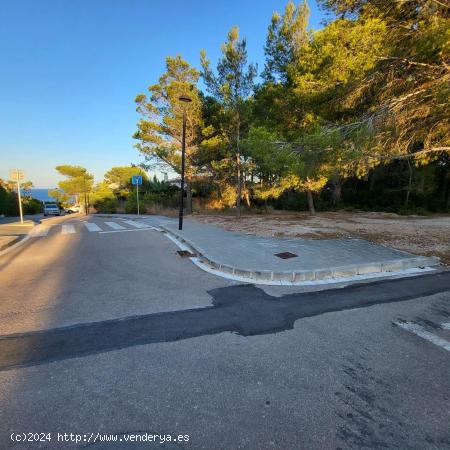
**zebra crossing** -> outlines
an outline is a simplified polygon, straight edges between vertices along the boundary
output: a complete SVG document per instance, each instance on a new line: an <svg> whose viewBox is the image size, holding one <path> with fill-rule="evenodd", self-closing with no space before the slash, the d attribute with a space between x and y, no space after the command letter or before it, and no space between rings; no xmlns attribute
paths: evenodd
<svg viewBox="0 0 450 450"><path fill-rule="evenodd" d="M115 230L122 230L126 228L115 222L104 222L105 224L106 225Z"/></svg>
<svg viewBox="0 0 450 450"><path fill-rule="evenodd" d="M121 223L117 221L107 221L99 223L98 222L78 221L74 223L68 223L53 225L38 224L30 233L30 236L34 238L45 237L49 235L50 230L56 230L55 233L63 235L71 235L84 232L86 231L90 233L107 233L122 232L144 230L156 230L158 229L143 222L124 219L119 219Z"/></svg>
<svg viewBox="0 0 450 450"><path fill-rule="evenodd" d="M84 222L85 227L86 227L89 232L93 232L102 231L102 230L96 223L90 222Z"/></svg>
<svg viewBox="0 0 450 450"><path fill-rule="evenodd" d="M63 224L62 227L61 234L74 234L76 233L75 228L73 224Z"/></svg>

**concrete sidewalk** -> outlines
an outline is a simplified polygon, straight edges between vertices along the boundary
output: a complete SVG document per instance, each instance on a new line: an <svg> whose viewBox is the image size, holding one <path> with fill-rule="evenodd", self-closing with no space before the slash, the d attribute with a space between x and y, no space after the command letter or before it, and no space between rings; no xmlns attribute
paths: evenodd
<svg viewBox="0 0 450 450"><path fill-rule="evenodd" d="M439 258L418 256L379 245L360 239L337 239L319 240L267 238L230 232L214 226L199 223L189 219L185 220L183 230L178 231L178 220L159 216L143 216L143 220L162 229L181 243L186 245L206 264L218 271L254 280L285 281L296 282L343 278L386 272L399 272L409 269L420 268L439 265ZM283 259L275 255L289 253L296 256Z"/></svg>
<svg viewBox="0 0 450 450"><path fill-rule="evenodd" d="M36 224L33 220L24 220L24 223L22 224L18 221L8 221L6 217L4 223L0 223L0 252L1 252L14 245L26 237L31 230Z"/></svg>

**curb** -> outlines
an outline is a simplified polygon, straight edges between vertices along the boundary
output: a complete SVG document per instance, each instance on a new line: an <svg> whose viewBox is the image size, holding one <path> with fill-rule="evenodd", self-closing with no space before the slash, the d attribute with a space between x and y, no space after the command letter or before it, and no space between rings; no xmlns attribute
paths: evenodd
<svg viewBox="0 0 450 450"><path fill-rule="evenodd" d="M191 241L163 225L159 224L160 228L174 239L188 247L191 252L196 254L200 262L208 266L216 271L221 272L226 275L233 275L249 279L253 281L285 281L290 282L315 281L319 281L353 277L381 273L392 274L410 269L430 267L441 264L438 257L429 257L419 256L394 260L385 261L380 263L355 264L344 266L333 267L325 269L290 271L274 271L266 270L258 271L254 269L242 268L221 263L209 257L203 249Z"/></svg>
<svg viewBox="0 0 450 450"><path fill-rule="evenodd" d="M12 246L21 240L22 240L24 235L17 235L14 239L6 243L7 244L0 245L0 255L2 251Z"/></svg>
<svg viewBox="0 0 450 450"><path fill-rule="evenodd" d="M31 238L31 233L36 227L40 225L40 222L35 223L35 225L29 230L28 234L24 235L19 235L16 240L13 241L5 246L0 248L0 257L8 253L24 244L27 241Z"/></svg>

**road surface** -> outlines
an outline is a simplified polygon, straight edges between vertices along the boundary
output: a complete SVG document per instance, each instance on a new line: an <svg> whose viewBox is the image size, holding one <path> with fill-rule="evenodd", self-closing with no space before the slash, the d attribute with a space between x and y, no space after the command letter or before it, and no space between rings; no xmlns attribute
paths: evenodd
<svg viewBox="0 0 450 450"><path fill-rule="evenodd" d="M450 449L450 346L450 273L442 273L306 293L295 287L258 287L231 282L202 271L177 253L177 247L159 232L138 221L77 215L46 219L24 245L0 258L0 449L56 448L120 449L161 448L188 449L350 449L378 448L409 449Z"/></svg>

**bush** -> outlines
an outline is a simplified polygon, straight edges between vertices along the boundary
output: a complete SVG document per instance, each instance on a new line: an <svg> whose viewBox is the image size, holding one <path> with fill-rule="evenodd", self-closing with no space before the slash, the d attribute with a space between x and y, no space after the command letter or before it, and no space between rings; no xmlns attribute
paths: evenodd
<svg viewBox="0 0 450 450"><path fill-rule="evenodd" d="M19 213L17 196L15 192L9 191L0 185L0 214L3 214L7 216L17 216Z"/></svg>
<svg viewBox="0 0 450 450"><path fill-rule="evenodd" d="M278 198L274 200L268 202L273 205L275 209L295 211L303 211L308 209L307 204L307 200L306 193L290 190L285 192Z"/></svg>
<svg viewBox="0 0 450 450"><path fill-rule="evenodd" d="M43 212L43 206L42 202L36 199L32 198L25 198L22 200L23 212L25 214L37 214Z"/></svg>
<svg viewBox="0 0 450 450"><path fill-rule="evenodd" d="M100 200L99 200L94 203L94 207L98 213L116 213L118 206L118 200L115 198L105 198Z"/></svg>

